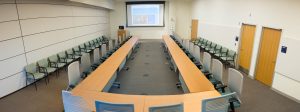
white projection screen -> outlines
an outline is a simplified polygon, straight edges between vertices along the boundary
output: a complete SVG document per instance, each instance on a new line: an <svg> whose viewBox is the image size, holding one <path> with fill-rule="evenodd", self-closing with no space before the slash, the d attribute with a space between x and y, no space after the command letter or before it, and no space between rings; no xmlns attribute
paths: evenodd
<svg viewBox="0 0 300 112"><path fill-rule="evenodd" d="M164 14L165 2L163 1L147 1L149 2L144 1L142 2L126 2L127 26L130 27L163 27L164 25Z"/></svg>

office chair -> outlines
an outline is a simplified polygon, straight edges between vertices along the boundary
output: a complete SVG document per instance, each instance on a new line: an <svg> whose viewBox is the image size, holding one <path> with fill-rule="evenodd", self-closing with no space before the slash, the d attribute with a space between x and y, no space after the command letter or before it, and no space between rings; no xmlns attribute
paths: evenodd
<svg viewBox="0 0 300 112"><path fill-rule="evenodd" d="M132 104L121 104L109 103L101 101L95 101L96 111L97 112L134 112L134 105Z"/></svg>
<svg viewBox="0 0 300 112"><path fill-rule="evenodd" d="M211 71L211 55L209 53L205 52L204 51L203 58L203 68L201 70L203 74L204 72L204 74L208 79Z"/></svg>
<svg viewBox="0 0 300 112"><path fill-rule="evenodd" d="M202 111L200 112L228 112L228 108L230 104L229 102L230 98L236 94L235 92L233 93L231 93L217 97L213 98L210 98L202 100Z"/></svg>
<svg viewBox="0 0 300 112"><path fill-rule="evenodd" d="M100 56L100 52L99 48L97 48L93 50L93 64L91 66L94 71L101 63Z"/></svg>
<svg viewBox="0 0 300 112"><path fill-rule="evenodd" d="M90 54L88 53L83 53L81 59L81 66L83 70L83 72L81 76L83 77L87 77L87 75L91 73L93 71L91 67Z"/></svg>
<svg viewBox="0 0 300 112"><path fill-rule="evenodd" d="M222 83L223 79L223 66L222 62L216 59L213 59L212 62L212 67L211 74L209 74L209 77L210 83L211 81L214 86L214 87L218 86L216 85Z"/></svg>
<svg viewBox="0 0 300 112"><path fill-rule="evenodd" d="M80 72L79 62L77 61L74 62L70 64L69 63L68 70L68 80L69 84L67 90L70 90L74 88L78 83L81 79Z"/></svg>
<svg viewBox="0 0 300 112"><path fill-rule="evenodd" d="M175 105L171 105L159 106L151 107L149 108L149 112L183 112L184 110L183 104L177 104Z"/></svg>
<svg viewBox="0 0 300 112"><path fill-rule="evenodd" d="M73 96L71 92L63 90L62 91L62 95L64 110L64 112L92 112L92 111L88 109L88 105L87 104L82 98L82 97L77 96Z"/></svg>
<svg viewBox="0 0 300 112"><path fill-rule="evenodd" d="M243 83L243 76L240 72L235 69L231 68L228 68L228 84L227 86L223 83L217 85L216 88L216 89L220 91L222 95L224 95L232 92L236 92L238 94L236 95L235 96L231 98L230 102L231 108L229 108L233 111L235 111L234 109L238 107L240 107L241 103L241 101L239 97L240 97L242 93Z"/></svg>

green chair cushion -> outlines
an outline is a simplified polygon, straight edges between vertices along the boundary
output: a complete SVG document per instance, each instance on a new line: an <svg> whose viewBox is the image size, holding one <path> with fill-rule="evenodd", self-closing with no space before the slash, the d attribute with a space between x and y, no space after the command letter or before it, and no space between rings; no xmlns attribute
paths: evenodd
<svg viewBox="0 0 300 112"><path fill-rule="evenodd" d="M56 68L52 68L48 67L46 68L48 73L52 73L56 71Z"/></svg>
<svg viewBox="0 0 300 112"><path fill-rule="evenodd" d="M37 80L37 79L40 79L46 76L44 73L30 73L31 75L28 75L29 77L26 78L31 78ZM32 75L35 77L32 77ZM31 77L30 77L31 76Z"/></svg>

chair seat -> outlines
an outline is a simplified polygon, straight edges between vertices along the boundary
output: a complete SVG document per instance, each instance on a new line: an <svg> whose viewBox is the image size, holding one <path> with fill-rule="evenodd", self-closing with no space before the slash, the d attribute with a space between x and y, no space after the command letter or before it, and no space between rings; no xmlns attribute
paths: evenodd
<svg viewBox="0 0 300 112"><path fill-rule="evenodd" d="M232 93L234 91L232 91L227 87L226 86L225 91L224 93L220 92L222 96L223 95L224 95ZM240 106L241 104L242 103L238 101L240 100L235 100L237 101L233 102L235 108L241 107ZM232 99L236 99L235 96L231 96Z"/></svg>
<svg viewBox="0 0 300 112"><path fill-rule="evenodd" d="M77 59L81 57L78 55L74 55L73 59Z"/></svg>
<svg viewBox="0 0 300 112"><path fill-rule="evenodd" d="M33 76L32 75L35 77L27 77L30 78L35 79L35 80L43 78L45 75L44 73L34 73L29 76Z"/></svg>
<svg viewBox="0 0 300 112"><path fill-rule="evenodd" d="M72 59L66 59L67 64L68 63L70 63L74 60Z"/></svg>
<svg viewBox="0 0 300 112"><path fill-rule="evenodd" d="M215 56L220 57L225 54L221 53L215 53Z"/></svg>
<svg viewBox="0 0 300 112"><path fill-rule="evenodd" d="M46 68L48 73L52 73L56 71L56 68L46 67L48 68Z"/></svg>
<svg viewBox="0 0 300 112"><path fill-rule="evenodd" d="M85 70L82 72L85 74L89 74L94 70L91 68L89 68Z"/></svg>
<svg viewBox="0 0 300 112"><path fill-rule="evenodd" d="M218 83L221 82L217 80L213 77L210 77L209 81L214 85L220 84Z"/></svg>
<svg viewBox="0 0 300 112"><path fill-rule="evenodd" d="M201 70L202 73L208 73L208 71L203 68Z"/></svg>
<svg viewBox="0 0 300 112"><path fill-rule="evenodd" d="M60 68L61 68L67 64L63 63L57 63L57 67Z"/></svg>

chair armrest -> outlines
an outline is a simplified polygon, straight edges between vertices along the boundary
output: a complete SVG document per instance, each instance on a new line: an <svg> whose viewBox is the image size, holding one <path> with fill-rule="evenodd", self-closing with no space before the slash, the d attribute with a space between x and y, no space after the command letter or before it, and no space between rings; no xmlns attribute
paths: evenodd
<svg viewBox="0 0 300 112"><path fill-rule="evenodd" d="M206 73L202 73L209 79L210 79L212 74L207 72Z"/></svg>
<svg viewBox="0 0 300 112"><path fill-rule="evenodd" d="M43 67L39 66L38 68L40 73L48 73L46 67Z"/></svg>
<svg viewBox="0 0 300 112"><path fill-rule="evenodd" d="M50 67L57 68L58 67L57 62L49 61L49 65Z"/></svg>
<svg viewBox="0 0 300 112"><path fill-rule="evenodd" d="M220 90L221 88L222 93L225 93L225 89L227 86L228 85L221 84L220 85L215 87L216 90Z"/></svg>

